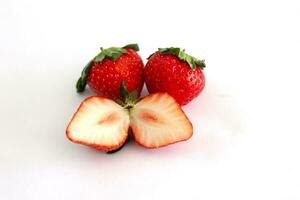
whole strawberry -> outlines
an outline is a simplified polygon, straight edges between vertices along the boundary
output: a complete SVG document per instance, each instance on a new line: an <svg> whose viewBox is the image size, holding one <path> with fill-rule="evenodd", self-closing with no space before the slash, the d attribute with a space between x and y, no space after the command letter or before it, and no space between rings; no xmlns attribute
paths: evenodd
<svg viewBox="0 0 300 200"><path fill-rule="evenodd" d="M145 67L144 72L144 76L146 85L149 93L164 92L168 92L180 105L184 105L188 103L200 94L203 89L205 85L205 79L204 75L202 71L205 67L205 63L204 60L199 60L194 57L189 55L184 52L186 51L179 48L170 47L172 48L159 48L158 51L151 55Z"/></svg>
<svg viewBox="0 0 300 200"><path fill-rule="evenodd" d="M99 95L109 98L113 99L120 98L119 87L122 80L126 81L126 86L129 92L130 91L136 90L139 97L143 86L144 81L143 78L143 69L144 65L140 56L135 52L139 50L138 44L130 44L123 47L113 47L105 49L101 48L101 52L97 55L86 65L81 74L81 76L77 82L76 87L79 93L84 91L86 84L88 84L92 91Z"/></svg>

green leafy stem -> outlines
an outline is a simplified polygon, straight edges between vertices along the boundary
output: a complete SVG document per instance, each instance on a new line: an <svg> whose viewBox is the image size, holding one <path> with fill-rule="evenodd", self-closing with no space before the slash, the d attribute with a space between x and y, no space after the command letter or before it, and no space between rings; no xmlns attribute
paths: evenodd
<svg viewBox="0 0 300 200"><path fill-rule="evenodd" d="M171 54L177 56L180 60L184 61L194 70L198 67L199 67L203 70L206 67L205 60L200 60L186 53L184 49L182 51L180 48L176 47L172 47L168 48L159 48L158 51L163 54Z"/></svg>
<svg viewBox="0 0 300 200"><path fill-rule="evenodd" d="M124 80L121 81L120 90L120 96L125 100L123 101L120 99L115 99L115 102L122 106L126 110L130 113L131 107L132 109L137 102L139 100L137 91L135 90L131 92L128 91L125 85L125 84ZM117 149L112 151L109 151L106 153L110 154L115 153L122 149L130 140L130 138L132 134L132 130L130 128L128 131L128 135L126 140L122 146Z"/></svg>

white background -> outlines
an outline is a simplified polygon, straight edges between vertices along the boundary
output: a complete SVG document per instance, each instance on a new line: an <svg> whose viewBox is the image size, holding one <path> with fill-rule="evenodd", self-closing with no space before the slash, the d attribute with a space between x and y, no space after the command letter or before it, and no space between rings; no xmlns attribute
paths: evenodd
<svg viewBox="0 0 300 200"><path fill-rule="evenodd" d="M299 128L300 44L300 10L299 1L285 0L219 1L215 0L205 1L188 0L152 1L132 0L96 1L26 0L0 0L0 7L0 171L0 200L81 199L210 199L251 200L255 199L290 200L300 199L300 132ZM185 48L187 52L197 57L206 59L207 67L205 71L207 85L202 94L183 109L194 125L194 134L190 141L155 150L143 149L132 142L117 154L109 155L69 142L65 135L65 128L75 110L81 101L92 93L87 91L83 96L75 93L75 84L84 65L98 52L100 47L120 46L138 41L141 49L140 54L144 59L159 47L177 46Z"/></svg>

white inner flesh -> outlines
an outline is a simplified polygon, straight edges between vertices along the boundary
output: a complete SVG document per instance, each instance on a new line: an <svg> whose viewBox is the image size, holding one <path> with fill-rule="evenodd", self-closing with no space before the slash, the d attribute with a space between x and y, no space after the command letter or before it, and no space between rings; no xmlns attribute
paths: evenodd
<svg viewBox="0 0 300 200"><path fill-rule="evenodd" d="M149 98L146 98L137 103L131 111L131 116L130 121L134 136L138 142L147 147L151 147L153 148L173 143L179 141L187 139L192 135L192 127L188 120L178 106L173 98L166 94L164 96L156 94ZM150 116L150 118L144 117L146 112L146 116ZM151 118L153 115L153 121Z"/></svg>
<svg viewBox="0 0 300 200"><path fill-rule="evenodd" d="M110 100L104 99L93 98L88 100L88 102L84 102L81 108L73 120L69 128L70 136L73 140L90 144L100 145L105 146L112 146L120 144L120 141L123 141L126 136L127 138L127 130L129 126L129 116L127 112L120 106L114 102ZM105 120L112 115L116 116L115 120L105 122Z"/></svg>

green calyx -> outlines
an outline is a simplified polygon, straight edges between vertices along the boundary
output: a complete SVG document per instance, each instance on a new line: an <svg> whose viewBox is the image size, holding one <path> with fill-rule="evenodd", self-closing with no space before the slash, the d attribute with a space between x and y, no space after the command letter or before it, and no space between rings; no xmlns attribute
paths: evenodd
<svg viewBox="0 0 300 200"><path fill-rule="evenodd" d="M194 70L198 67L203 70L206 67L205 60L200 60L186 53L184 49L182 51L180 48L176 47L171 47L169 48L159 48L158 51L162 54L171 54L177 56L180 60L184 61Z"/></svg>
<svg viewBox="0 0 300 200"><path fill-rule="evenodd" d="M127 88L126 88L124 80L121 81L120 90L120 96L125 100L123 101L119 99L115 99L116 104L117 103L126 109L130 111L131 108L135 105L138 100L138 94L136 90L132 91L133 92L128 92Z"/></svg>
<svg viewBox="0 0 300 200"><path fill-rule="evenodd" d="M138 44L129 44L125 46L122 48L127 48L131 49L135 51L139 51L139 47Z"/></svg>
<svg viewBox="0 0 300 200"><path fill-rule="evenodd" d="M76 84L76 88L78 93L79 93L83 92L85 88L87 83L87 79L88 75L93 63L101 63L104 59L108 58L107 59L117 60L122 54L126 54L128 53L125 48L129 48L135 51L139 51L139 47L138 44L129 44L123 47L113 47L105 49L101 47L101 51L90 61L88 63L84 68L82 71L81 75Z"/></svg>
<svg viewBox="0 0 300 200"><path fill-rule="evenodd" d="M121 81L120 90L120 96L125 100L123 101L120 99L115 99L115 102L122 106L128 113L130 116L130 111L134 106L137 102L139 100L137 91L135 90L131 92L128 92L127 88L126 88L124 80ZM130 128L129 130L128 136L127 138L123 145L119 148L115 150L106 152L109 154L112 154L117 152L121 150L130 140L130 138L132 134L132 130Z"/></svg>

